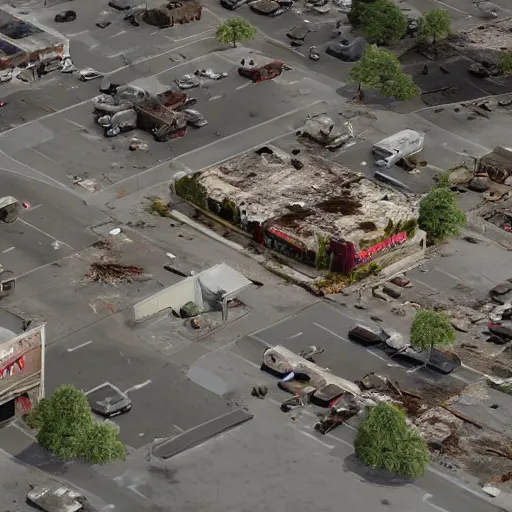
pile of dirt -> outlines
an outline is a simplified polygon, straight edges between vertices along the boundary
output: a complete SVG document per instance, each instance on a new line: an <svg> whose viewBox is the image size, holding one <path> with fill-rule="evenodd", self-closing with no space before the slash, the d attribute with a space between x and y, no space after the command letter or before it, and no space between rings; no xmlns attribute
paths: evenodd
<svg viewBox="0 0 512 512"><path fill-rule="evenodd" d="M90 265L90 271L84 276L88 279L103 284L116 284L122 282L132 282L133 278L137 276L141 276L144 272L142 267L135 265L125 265L117 263L105 262L95 262Z"/></svg>

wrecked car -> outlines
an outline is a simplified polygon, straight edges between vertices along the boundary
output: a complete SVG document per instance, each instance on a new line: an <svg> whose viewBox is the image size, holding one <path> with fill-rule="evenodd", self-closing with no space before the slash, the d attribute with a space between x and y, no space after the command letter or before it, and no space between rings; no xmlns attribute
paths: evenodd
<svg viewBox="0 0 512 512"><path fill-rule="evenodd" d="M425 134L409 129L405 129L390 136L373 145L372 152L379 159L375 162L378 167L390 168L404 158L407 158L421 152L424 146Z"/></svg>
<svg viewBox="0 0 512 512"><path fill-rule="evenodd" d="M135 1L137 0L109 0L108 5L113 8L119 10L123 11L128 10L135 6L137 2Z"/></svg>
<svg viewBox="0 0 512 512"><path fill-rule="evenodd" d="M70 22L76 20L77 15L75 11L71 10L67 10L67 11L62 12L55 15L54 21L59 23L64 22Z"/></svg>
<svg viewBox="0 0 512 512"><path fill-rule="evenodd" d="M221 0L220 3L223 7L230 10L234 10L237 9L242 6L250 3L252 1L250 0Z"/></svg>
<svg viewBox="0 0 512 512"><path fill-rule="evenodd" d="M57 484L33 487L28 493L27 498L28 503L33 505L44 512L97 512L92 507L85 496L78 492Z"/></svg>
<svg viewBox="0 0 512 512"><path fill-rule="evenodd" d="M11 223L15 221L19 217L19 213L21 209L22 205L17 199L11 196L0 197L0 221L6 223Z"/></svg>
<svg viewBox="0 0 512 512"><path fill-rule="evenodd" d="M216 73L211 69L206 69L199 70L199 69L194 72L194 75L201 76L199 77L215 80L219 80L228 76L227 72Z"/></svg>
<svg viewBox="0 0 512 512"><path fill-rule="evenodd" d="M186 74L188 75L185 75L180 78L175 79L175 83L177 84L180 89L185 90L195 88L200 86L201 84L200 80L196 76L191 74Z"/></svg>
<svg viewBox="0 0 512 512"><path fill-rule="evenodd" d="M121 133L125 133L132 130L136 129L137 125L137 114L135 110L131 109L127 109L116 113L110 118L110 126L106 127L105 136L108 137L115 137ZM104 117L100 118L104 120Z"/></svg>
<svg viewBox="0 0 512 512"><path fill-rule="evenodd" d="M292 8L293 4L293 0L258 0L250 5L250 9L258 14L275 17L284 13L288 11Z"/></svg>
<svg viewBox="0 0 512 512"><path fill-rule="evenodd" d="M103 77L103 74L98 72L95 70L91 68L86 68L79 71L79 80L82 81L89 81Z"/></svg>
<svg viewBox="0 0 512 512"><path fill-rule="evenodd" d="M275 78L282 74L284 67L284 62L268 58L260 55L250 56L241 60L241 65L238 69L239 75L243 77L251 80L255 83L257 83Z"/></svg>
<svg viewBox="0 0 512 512"><path fill-rule="evenodd" d="M110 383L105 383L85 393L92 411L101 416L107 418L113 417L130 411L132 407L132 401L126 394Z"/></svg>
<svg viewBox="0 0 512 512"><path fill-rule="evenodd" d="M200 21L202 14L202 5L194 0L187 0L185 1L171 1L164 4L159 7L145 10L142 14L143 21L150 25L162 28L172 27L176 24L188 23L192 21Z"/></svg>
<svg viewBox="0 0 512 512"><path fill-rule="evenodd" d="M360 394L360 388L355 384L345 379L335 376L322 368L285 348L280 346L267 349L264 353L261 370L281 379L278 385L281 389L294 394L303 394L306 389L311 387L316 390L311 393L310 402L323 407L327 407L336 399L346 393L356 396Z"/></svg>
<svg viewBox="0 0 512 512"><path fill-rule="evenodd" d="M286 36L293 41L304 42L306 36L312 31L307 23L302 23L289 30L286 34Z"/></svg>
<svg viewBox="0 0 512 512"><path fill-rule="evenodd" d="M183 109L182 111L185 116L187 123L195 128L199 128L204 126L208 124L208 122L202 114L196 110L190 109Z"/></svg>
<svg viewBox="0 0 512 512"><path fill-rule="evenodd" d="M338 127L331 118L324 114L320 114L313 116L309 116L303 128L297 131L296 135L300 137L306 137L322 145L327 149L332 150L338 149L354 138L353 128L350 122L345 122L342 128Z"/></svg>
<svg viewBox="0 0 512 512"><path fill-rule="evenodd" d="M420 350L413 347L407 342L403 338L399 333L390 329L382 329L362 324L358 324L348 332L348 338L365 346L381 346L391 358L401 359L412 364L425 366L433 370L446 375L452 372L462 365L459 357L452 353L433 348L430 350Z"/></svg>
<svg viewBox="0 0 512 512"><path fill-rule="evenodd" d="M367 44L363 37L358 37L351 41L343 39L328 46L326 50L326 53L340 60L347 62L354 62L360 59L367 45Z"/></svg>

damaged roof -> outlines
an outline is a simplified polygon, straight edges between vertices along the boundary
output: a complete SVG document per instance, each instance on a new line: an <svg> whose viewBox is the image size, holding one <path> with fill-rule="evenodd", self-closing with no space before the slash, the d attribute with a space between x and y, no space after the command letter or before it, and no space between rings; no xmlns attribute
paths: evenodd
<svg viewBox="0 0 512 512"><path fill-rule="evenodd" d="M396 222L418 217L418 202L405 194L370 180L358 173L314 155L301 152L294 157L272 146L266 146L231 160L219 166L212 167L197 175L197 180L205 189L209 198L219 203L228 200L236 204L242 215L247 215L247 221L267 222L311 248L315 246L318 233L335 238L348 240L358 244L359 240L382 236L389 220Z"/></svg>

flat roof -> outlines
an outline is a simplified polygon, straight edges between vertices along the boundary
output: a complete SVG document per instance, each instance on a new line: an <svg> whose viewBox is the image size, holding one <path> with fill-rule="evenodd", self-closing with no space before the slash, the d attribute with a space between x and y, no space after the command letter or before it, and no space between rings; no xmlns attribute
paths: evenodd
<svg viewBox="0 0 512 512"><path fill-rule="evenodd" d="M197 180L205 188L209 198L221 203L225 200L233 201L248 221L266 222L311 248L316 246L318 233L332 237L351 241L357 244L362 240L374 239L383 235L389 220L396 222L418 217L418 200L401 192L368 179L361 174L302 150L294 156L272 146L265 146L197 174Z"/></svg>

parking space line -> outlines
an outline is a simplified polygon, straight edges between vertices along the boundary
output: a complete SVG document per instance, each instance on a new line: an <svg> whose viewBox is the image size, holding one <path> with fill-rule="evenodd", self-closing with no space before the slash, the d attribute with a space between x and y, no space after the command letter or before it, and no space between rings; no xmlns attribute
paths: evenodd
<svg viewBox="0 0 512 512"><path fill-rule="evenodd" d="M2 254L6 254L12 251L12 250L16 250L15 249L14 245L13 247L11 247L2 251Z"/></svg>
<svg viewBox="0 0 512 512"><path fill-rule="evenodd" d="M303 332L299 332L299 333L293 335L288 338L288 339L292 340L290 339L294 339L303 335Z"/></svg>
<svg viewBox="0 0 512 512"><path fill-rule="evenodd" d="M64 242L58 240L54 237L48 233L22 219L18 219L18 221L30 227L58 243L66 246L72 250L75 250L70 245Z"/></svg>
<svg viewBox="0 0 512 512"><path fill-rule="evenodd" d="M453 10L459 13L471 16L470 14L457 8L443 2L439 0L435 0L433 1L445 7Z"/></svg>
<svg viewBox="0 0 512 512"><path fill-rule="evenodd" d="M248 85L252 85L252 82L248 81L250 82L248 82L237 87L236 90L240 90L244 88L250 86Z"/></svg>
<svg viewBox="0 0 512 512"><path fill-rule="evenodd" d="M90 344L92 344L92 340L91 340L77 346L73 348L69 348L68 347L67 352L73 352Z"/></svg>
<svg viewBox="0 0 512 512"><path fill-rule="evenodd" d="M333 331L322 325L315 322L312 322L315 326L321 329L335 337L336 337L347 343L353 344L351 341L341 336ZM370 350L366 350L364 351L368 353L381 360L385 362L389 362L384 358L378 354Z"/></svg>
<svg viewBox="0 0 512 512"><path fill-rule="evenodd" d="M311 433L305 431L298 428L297 431L299 432L310 439L311 439L317 442L328 449L332 450L336 447L334 445L330 445L321 440L319 437L317 437ZM347 444L347 445L351 446L347 441L341 440L342 442Z"/></svg>

